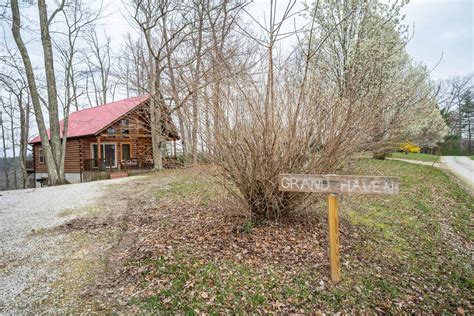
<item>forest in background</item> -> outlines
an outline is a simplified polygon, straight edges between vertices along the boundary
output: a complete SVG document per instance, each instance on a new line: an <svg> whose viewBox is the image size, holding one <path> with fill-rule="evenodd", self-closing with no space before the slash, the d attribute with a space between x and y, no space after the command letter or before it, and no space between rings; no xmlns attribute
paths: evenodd
<svg viewBox="0 0 474 316"><path fill-rule="evenodd" d="M180 145L184 160L194 165L200 156L222 167L226 177L236 184L240 192L254 192L255 188L245 188L245 183L262 183L265 187L273 177L266 162L281 165L274 170L301 171L289 162L295 160L313 171L334 171L359 151L384 152L396 149L401 142L409 140L430 149L446 139L450 145L441 148L448 153L466 154L472 129L472 104L466 106L466 95L472 92L472 75L436 82L430 79L430 69L412 60L404 50L411 35L400 13L403 4L388 5L375 1L318 1L300 10L295 9L295 2L270 2L265 22L251 13L248 0L199 1L131 0L120 4L134 31L124 35L120 51L111 50L111 36L96 30L107 19L104 8L86 0L44 1L20 1L10 0L1 5L3 44L0 54L0 80L2 84L2 157L19 157L21 177L25 177L24 162L28 153L27 142L39 127L40 135L50 125L53 136L44 146L50 181L62 183L65 142L59 138L59 119L74 111L114 101L118 98L147 93L152 94L152 130L161 130L160 113L166 108L170 111L182 137ZM153 132L155 161L161 161L161 139ZM289 52L281 49L280 42L291 37L296 43ZM293 25L295 18L303 19L302 26L282 30L282 25ZM35 49L42 51L33 58L29 55ZM248 152L263 153L248 158ZM237 172L247 168L248 174ZM243 145L236 152L235 144ZM247 167L258 164L257 170Z"/></svg>

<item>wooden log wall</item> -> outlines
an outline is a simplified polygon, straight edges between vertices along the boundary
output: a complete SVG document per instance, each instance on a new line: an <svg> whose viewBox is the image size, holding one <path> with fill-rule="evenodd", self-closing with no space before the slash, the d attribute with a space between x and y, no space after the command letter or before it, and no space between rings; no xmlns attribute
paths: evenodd
<svg viewBox="0 0 474 316"><path fill-rule="evenodd" d="M64 173L79 173L81 170L80 155L81 157L80 150L80 144L78 139L68 139L66 146L65 164L65 168ZM33 150L35 167L35 171L41 173L47 173L46 163L41 163L39 158L40 154L40 150L42 147L40 142L34 145Z"/></svg>

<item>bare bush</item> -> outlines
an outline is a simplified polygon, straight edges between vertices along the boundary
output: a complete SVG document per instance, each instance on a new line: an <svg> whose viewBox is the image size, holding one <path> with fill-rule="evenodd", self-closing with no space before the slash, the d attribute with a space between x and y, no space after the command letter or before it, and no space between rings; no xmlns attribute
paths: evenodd
<svg viewBox="0 0 474 316"><path fill-rule="evenodd" d="M288 56L276 53L275 44L290 34L281 32L281 25L292 16L293 1L289 3L280 21L275 19L277 6L272 1L268 26L261 25L264 36L255 38L243 28L244 33L260 45L263 63L249 76L234 76L226 89L221 90L220 97L226 105L216 125L212 140L209 144L211 160L220 167L221 175L232 184L232 189L247 206L253 216L259 218L278 218L288 215L291 211L311 204L310 195L299 193L278 192L277 176L282 173L336 173L357 153L396 147L405 138L418 136L423 128L408 128L418 125L426 127L439 112L436 107L433 90L428 82L429 74L424 68L413 65L403 49L406 43L404 29L399 26L399 7L388 8L373 0L369 6L362 0L343 7L332 1L322 1L321 7L316 6L308 10L311 16L307 28L303 30L304 38L299 40L298 51ZM294 36L303 31L295 29Z"/></svg>

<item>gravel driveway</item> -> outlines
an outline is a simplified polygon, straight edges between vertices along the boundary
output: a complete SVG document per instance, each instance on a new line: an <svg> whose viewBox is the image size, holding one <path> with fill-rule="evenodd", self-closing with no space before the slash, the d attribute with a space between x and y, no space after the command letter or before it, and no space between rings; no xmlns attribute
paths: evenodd
<svg viewBox="0 0 474 316"><path fill-rule="evenodd" d="M465 180L470 186L474 188L474 161L468 157L462 156L442 156L441 161L446 167L459 177Z"/></svg>
<svg viewBox="0 0 474 316"><path fill-rule="evenodd" d="M63 212L72 209L77 209L95 204L105 189L109 184L127 182L130 178L121 179L109 180L44 188L9 191L0 191L0 313L16 314L20 312L30 312L35 303L46 297L49 290L48 285L58 277L56 266L67 252L67 246L60 242L66 237L59 234L41 234L44 229L51 228L70 220L72 216L62 216Z"/></svg>
<svg viewBox="0 0 474 316"><path fill-rule="evenodd" d="M474 195L474 161L468 157L464 156L441 156L440 161L435 163L431 162L412 160L406 159L390 158L387 159L391 160L395 160L402 161L415 164L419 164L433 166L452 173L457 177L462 180L462 182L468 185L468 190Z"/></svg>

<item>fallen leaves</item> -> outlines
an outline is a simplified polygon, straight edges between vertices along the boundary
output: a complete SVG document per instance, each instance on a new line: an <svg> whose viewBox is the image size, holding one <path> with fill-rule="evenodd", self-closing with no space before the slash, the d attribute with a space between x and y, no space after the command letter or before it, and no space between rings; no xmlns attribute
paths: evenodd
<svg viewBox="0 0 474 316"><path fill-rule="evenodd" d="M127 211L107 224L124 228L120 241L108 256L111 261L111 271L103 286L120 293L140 293L140 304L145 304L144 311L166 311L181 312L189 308L201 311L226 313L242 311L301 313L321 310L334 312L368 308L380 312L448 310L463 314L467 298L455 268L459 267L446 257L450 250L434 236L416 235L406 236L404 221L391 223L384 218L358 217L361 222L351 223L347 212L341 213L341 262L343 281L336 286L330 282L328 272L326 219L324 206L320 210L277 222L255 223L243 230L248 219L241 215L231 198L223 194L209 194L210 190L220 190L214 187L206 189L205 204L199 195L202 190L194 190L201 178L200 174L188 169L184 177L192 177L193 191L179 185L179 196L163 195L154 201L149 194L128 196ZM430 222L423 213L415 213L417 209L409 205L410 211L405 221L412 224L414 217L419 223ZM379 209L365 208L360 214L365 215L363 211L380 216L386 214ZM154 179L149 179L148 190L153 194ZM183 174L166 181L182 181ZM367 206L368 202L361 198L358 205ZM379 207L385 210L389 205L385 202Z"/></svg>

